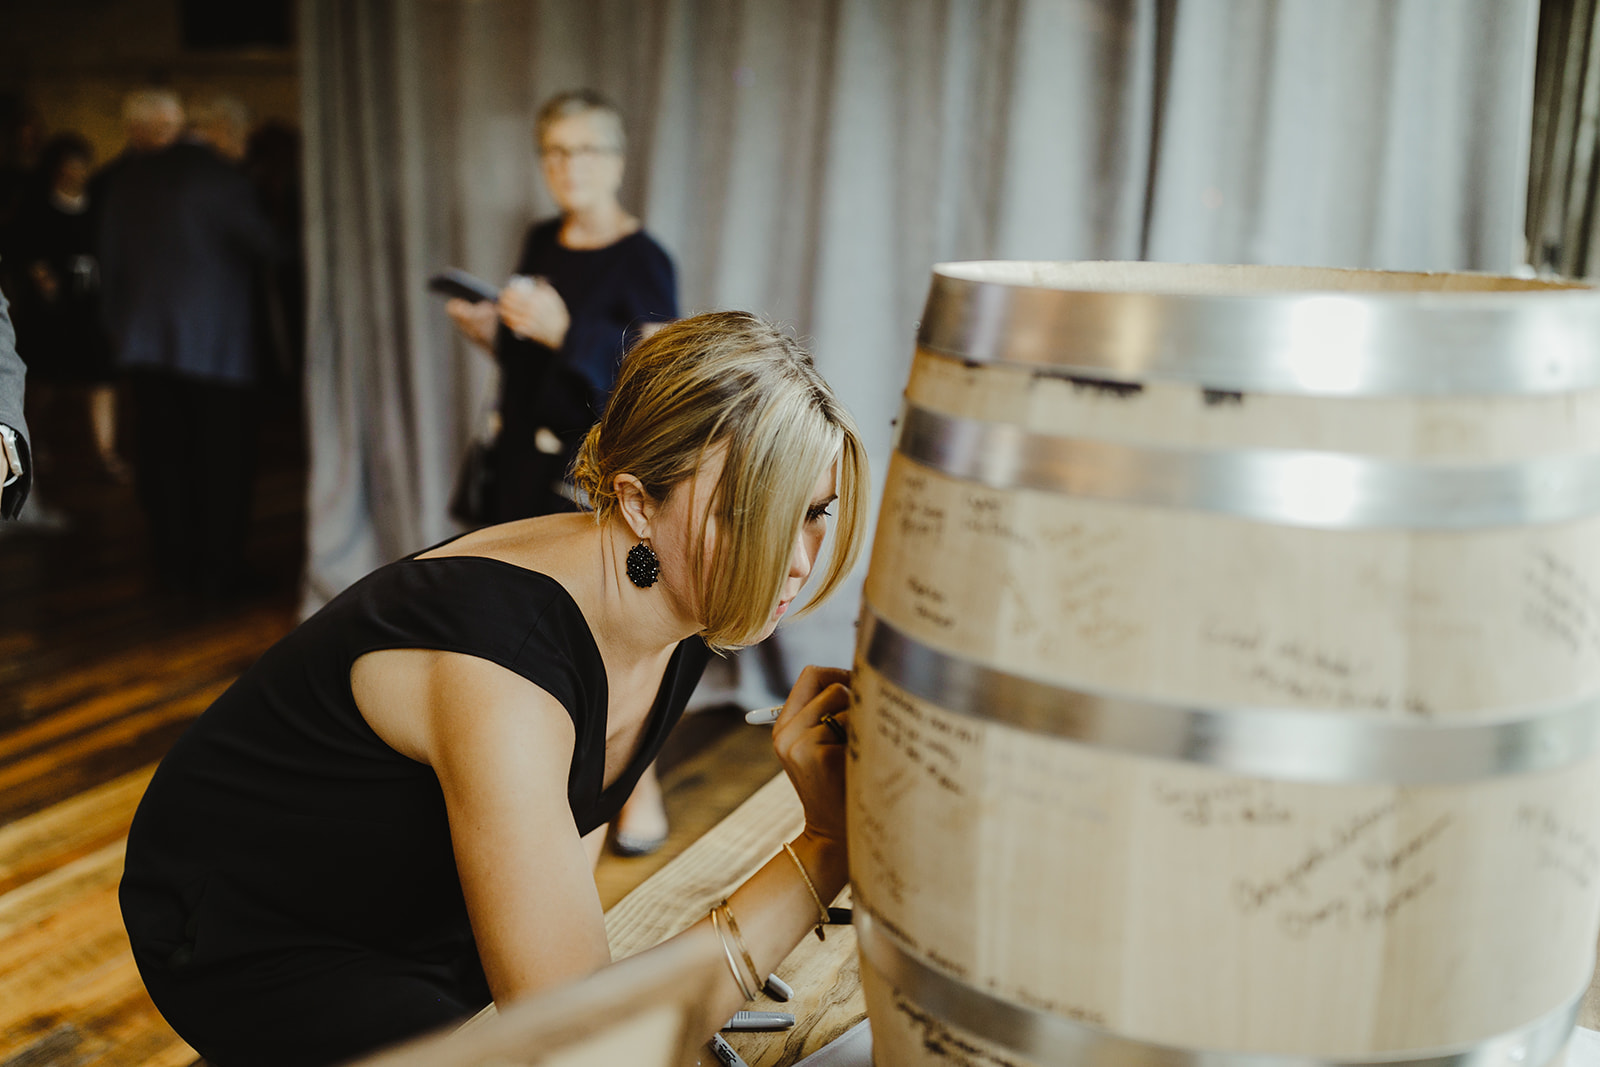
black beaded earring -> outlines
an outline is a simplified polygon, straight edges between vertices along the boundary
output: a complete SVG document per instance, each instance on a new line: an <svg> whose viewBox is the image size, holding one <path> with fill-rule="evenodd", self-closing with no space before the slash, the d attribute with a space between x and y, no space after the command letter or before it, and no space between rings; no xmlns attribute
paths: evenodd
<svg viewBox="0 0 1600 1067"><path fill-rule="evenodd" d="M633 546L628 552L626 558L626 567L629 578L637 587L648 588L656 582L660 572L660 560L647 542L641 541Z"/></svg>

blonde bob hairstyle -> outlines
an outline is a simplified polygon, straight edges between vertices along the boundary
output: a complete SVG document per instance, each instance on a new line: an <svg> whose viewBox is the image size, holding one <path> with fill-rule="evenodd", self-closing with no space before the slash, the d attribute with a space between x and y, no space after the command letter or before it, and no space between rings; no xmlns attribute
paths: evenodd
<svg viewBox="0 0 1600 1067"><path fill-rule="evenodd" d="M572 469L575 483L587 494L597 523L607 522L619 509L614 482L619 474L632 474L658 503L693 476L710 452L726 447L721 475L694 536L695 558L704 560L708 525L717 530L711 561L693 580L704 614L703 638L718 651L749 643L765 628L776 607L815 484L836 462L839 509L827 569L804 611L809 611L835 590L853 566L865 537L865 497L869 484L866 453L853 422L799 343L753 315L740 312L713 312L671 323L635 347L625 359L604 416L588 433Z"/></svg>

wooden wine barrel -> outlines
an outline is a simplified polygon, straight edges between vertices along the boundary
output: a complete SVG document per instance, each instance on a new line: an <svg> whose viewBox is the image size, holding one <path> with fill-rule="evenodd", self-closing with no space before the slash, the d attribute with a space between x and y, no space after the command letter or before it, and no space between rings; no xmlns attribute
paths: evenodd
<svg viewBox="0 0 1600 1067"><path fill-rule="evenodd" d="M864 982L878 1063L1295 1067L1354 1062L1470 1067L1535 1067L1559 1057L1594 963L1600 893L1600 297L1591 288L1485 276L1145 264L967 263L935 270L878 521L857 652L850 769L851 866Z"/></svg>

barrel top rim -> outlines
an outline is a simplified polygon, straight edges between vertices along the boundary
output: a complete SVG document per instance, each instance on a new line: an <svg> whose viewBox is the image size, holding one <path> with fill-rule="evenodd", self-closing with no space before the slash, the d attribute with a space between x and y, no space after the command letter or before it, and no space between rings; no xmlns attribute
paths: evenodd
<svg viewBox="0 0 1600 1067"><path fill-rule="evenodd" d="M1600 288L1580 281L1524 277L1465 271L1412 272L1312 266L1283 266L1096 260L1068 261L1018 260L974 260L937 262L931 271L937 280L1025 292L1030 291L1090 296L1231 299L1277 299L1333 296L1366 299L1394 299L1441 298L1455 303L1517 301L1541 298L1593 300L1600 295Z"/></svg>

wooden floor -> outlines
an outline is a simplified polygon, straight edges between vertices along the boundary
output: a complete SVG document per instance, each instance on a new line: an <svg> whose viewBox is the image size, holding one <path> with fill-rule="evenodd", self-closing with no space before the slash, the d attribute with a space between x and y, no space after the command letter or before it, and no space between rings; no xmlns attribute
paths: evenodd
<svg viewBox="0 0 1600 1067"><path fill-rule="evenodd" d="M87 428L71 400L31 420L41 455L37 502L63 513L71 525L63 530L0 525L0 1067L125 1067L193 1064L197 1056L166 1025L145 994L132 961L115 903L127 826L155 763L192 718L294 622L296 582L303 556L303 447L294 396L284 391L266 406L250 559L261 589L226 610L158 594L147 567L148 543L131 487L102 478L87 457ZM674 833L663 851L647 858L604 858L595 878L608 907L740 803L779 769L765 732L746 728L728 708L687 717L660 761Z"/></svg>

